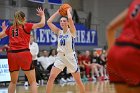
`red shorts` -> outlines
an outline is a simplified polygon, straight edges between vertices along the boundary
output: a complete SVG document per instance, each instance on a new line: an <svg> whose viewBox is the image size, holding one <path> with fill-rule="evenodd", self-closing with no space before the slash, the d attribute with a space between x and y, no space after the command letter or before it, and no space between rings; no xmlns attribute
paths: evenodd
<svg viewBox="0 0 140 93"><path fill-rule="evenodd" d="M8 52L8 57L9 71L11 72L15 71L19 71L20 69L20 68L25 71L27 71L33 69L34 69L34 67L32 61L32 56L30 52L31 51L22 51L24 52L20 52L14 53Z"/></svg>
<svg viewBox="0 0 140 93"><path fill-rule="evenodd" d="M113 46L110 50L107 57L107 68L109 75L110 81L116 83L114 82L119 83L125 83L129 85L139 85L140 83L140 49L135 48L131 46Z"/></svg>
<svg viewBox="0 0 140 93"><path fill-rule="evenodd" d="M86 75L90 75L91 69L91 67L87 66L85 66L85 73Z"/></svg>

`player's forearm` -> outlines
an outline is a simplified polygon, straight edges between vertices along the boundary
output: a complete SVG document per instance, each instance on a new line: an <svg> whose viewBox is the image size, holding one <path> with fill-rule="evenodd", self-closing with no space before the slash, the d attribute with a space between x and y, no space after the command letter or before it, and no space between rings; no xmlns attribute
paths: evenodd
<svg viewBox="0 0 140 93"><path fill-rule="evenodd" d="M115 40L115 31L113 30L108 30L107 33L107 38L108 48L109 48L114 44Z"/></svg>
<svg viewBox="0 0 140 93"><path fill-rule="evenodd" d="M54 13L47 21L47 23L52 23L56 16L59 14L58 11Z"/></svg>
<svg viewBox="0 0 140 93"><path fill-rule="evenodd" d="M84 61L83 64L87 66L89 65Z"/></svg>
<svg viewBox="0 0 140 93"><path fill-rule="evenodd" d="M2 32L0 32L0 38L2 38Z"/></svg>
<svg viewBox="0 0 140 93"><path fill-rule="evenodd" d="M4 38L6 36L5 31L4 29L1 33L0 31L0 38Z"/></svg>
<svg viewBox="0 0 140 93"><path fill-rule="evenodd" d="M41 21L39 22L39 26L42 27L44 27L45 23L45 15L44 15L42 16L41 17Z"/></svg>
<svg viewBox="0 0 140 93"><path fill-rule="evenodd" d="M72 14L71 16L70 10L67 10L68 19L72 19Z"/></svg>

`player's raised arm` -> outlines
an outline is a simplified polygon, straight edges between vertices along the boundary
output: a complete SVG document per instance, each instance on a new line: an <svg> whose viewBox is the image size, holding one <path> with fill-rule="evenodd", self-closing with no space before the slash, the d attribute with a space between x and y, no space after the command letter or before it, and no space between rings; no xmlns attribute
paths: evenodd
<svg viewBox="0 0 140 93"><path fill-rule="evenodd" d="M2 32L0 32L0 38L5 38L3 37L7 36L5 32L7 28L6 23L5 25L5 21L3 22L1 28L2 26Z"/></svg>
<svg viewBox="0 0 140 93"><path fill-rule="evenodd" d="M115 33L119 27L121 27L124 23L126 16L128 12L128 9L125 9L123 12L110 22L108 26L107 27L107 33L106 31L107 35L107 40L109 49L113 44L115 39Z"/></svg>
<svg viewBox="0 0 140 93"><path fill-rule="evenodd" d="M51 30L56 34L58 34L58 31L61 30L52 23L53 21L56 17L57 16L59 15L59 10L57 10L47 21L47 23Z"/></svg>
<svg viewBox="0 0 140 93"><path fill-rule="evenodd" d="M33 29L44 27L45 23L45 18L44 9L40 8L35 9L37 10L37 14L41 19L39 23L37 23L33 24L32 30Z"/></svg>
<svg viewBox="0 0 140 93"><path fill-rule="evenodd" d="M72 19L72 15L71 14L72 8L68 8L70 9L67 9L68 20L70 29L72 36L76 37L76 29L74 23Z"/></svg>

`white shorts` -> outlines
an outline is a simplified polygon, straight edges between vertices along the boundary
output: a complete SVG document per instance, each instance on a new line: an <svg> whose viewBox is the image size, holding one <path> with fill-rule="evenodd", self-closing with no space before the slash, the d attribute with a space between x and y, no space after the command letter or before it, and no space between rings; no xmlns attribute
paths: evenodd
<svg viewBox="0 0 140 93"><path fill-rule="evenodd" d="M67 67L68 74L69 73L74 73L78 71L79 71L78 62L75 52L66 54L62 53L58 53L56 59L54 63L54 66L62 70L62 72L65 67Z"/></svg>

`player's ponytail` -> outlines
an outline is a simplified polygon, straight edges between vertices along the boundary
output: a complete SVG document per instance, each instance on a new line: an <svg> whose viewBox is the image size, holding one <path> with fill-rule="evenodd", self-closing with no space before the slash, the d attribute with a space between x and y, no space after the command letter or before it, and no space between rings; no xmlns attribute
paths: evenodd
<svg viewBox="0 0 140 93"><path fill-rule="evenodd" d="M21 11L17 11L16 13L15 11L14 20L14 24L13 22L14 27L18 26L19 25L24 25L25 23L25 14Z"/></svg>

